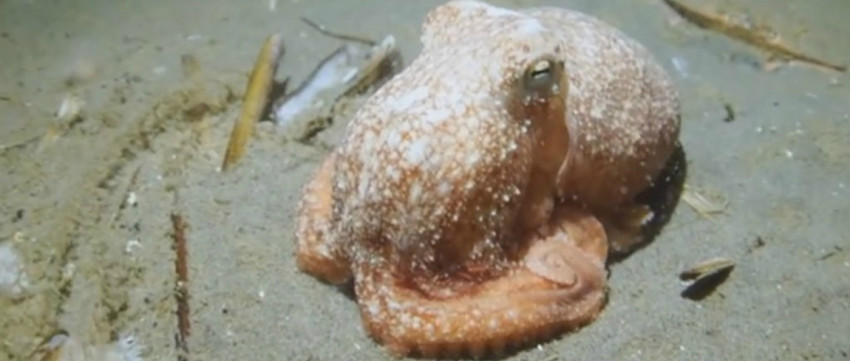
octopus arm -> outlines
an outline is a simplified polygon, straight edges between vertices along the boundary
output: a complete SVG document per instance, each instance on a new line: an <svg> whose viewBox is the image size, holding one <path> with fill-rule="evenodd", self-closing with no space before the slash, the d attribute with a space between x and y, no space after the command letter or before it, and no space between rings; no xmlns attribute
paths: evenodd
<svg viewBox="0 0 850 361"><path fill-rule="evenodd" d="M334 238L330 236L331 228L332 204L332 176L336 157L333 152L323 163L311 181L305 186L304 195L299 205L296 229L296 237L298 241L296 253L296 262L299 269L325 282L339 284L349 281L352 276L348 259L339 242Z"/></svg>
<svg viewBox="0 0 850 361"><path fill-rule="evenodd" d="M370 334L397 356L418 355L427 357L498 356L509 350L545 340L560 332L575 329L593 320L603 307L606 298L604 259L600 260L598 252L604 252L605 239L598 221L590 225L566 221L570 228L533 243L524 260L513 267L508 274L483 283L469 292L446 298L434 298L404 286L390 268L364 264L355 268L355 287L365 327ZM597 232L592 242L587 230Z"/></svg>

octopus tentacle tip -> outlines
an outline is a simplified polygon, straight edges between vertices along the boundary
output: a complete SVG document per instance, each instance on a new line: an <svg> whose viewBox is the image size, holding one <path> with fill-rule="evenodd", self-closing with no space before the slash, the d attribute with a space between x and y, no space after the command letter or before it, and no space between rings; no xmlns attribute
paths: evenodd
<svg viewBox="0 0 850 361"><path fill-rule="evenodd" d="M578 281L578 276L568 261L569 253L576 250L569 247L561 240L550 239L539 243L533 246L528 252L524 260L527 267L534 273L553 282L557 283L562 286L574 286Z"/></svg>
<svg viewBox="0 0 850 361"><path fill-rule="evenodd" d="M409 356L441 357L494 356L538 342L548 341L559 333L584 325L596 317L604 302L604 270L596 267L585 256L577 255L568 260L583 277L575 286L562 287L528 271L518 270L507 276L489 281L473 292L448 299L433 300L396 283L383 271L358 269L355 278L358 282L356 289L367 331L394 354ZM386 308L374 307L385 304Z"/></svg>
<svg viewBox="0 0 850 361"><path fill-rule="evenodd" d="M644 47L611 26L580 12L552 7L509 10L474 0L455 0L430 11L423 26L422 52L403 70L372 95L349 122L345 136L304 189L296 224L298 268L331 284L351 280L367 334L396 356L453 357L490 357L552 339L596 320L608 299L605 264L614 238L631 239L630 229L644 225L640 217L609 219L655 182L673 151L679 132L678 95L669 76Z"/></svg>

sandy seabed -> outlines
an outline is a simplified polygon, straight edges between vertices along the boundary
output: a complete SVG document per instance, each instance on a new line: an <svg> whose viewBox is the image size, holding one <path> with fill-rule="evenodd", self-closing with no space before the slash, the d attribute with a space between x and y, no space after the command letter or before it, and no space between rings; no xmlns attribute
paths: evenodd
<svg viewBox="0 0 850 361"><path fill-rule="evenodd" d="M340 31L378 39L392 33L408 62L419 50L418 34L424 14L439 1L362 1L42 1L0 0L0 279L0 283L16 283L0 295L0 360L23 360L53 332L62 328L86 343L105 344L124 334L134 334L144 360L177 360L171 213L180 214L187 223L192 326L188 344L192 360L391 360L363 331L355 303L337 290L298 272L293 262L293 217L300 190L328 148L288 141L268 125L260 126L237 172L222 173L218 170L251 65L269 33L281 32L287 49L278 75L298 84L340 42L309 29L298 17L305 16ZM579 1L497 1L506 6L556 4L581 10L610 22L647 46L672 74L683 96L682 140L688 161L688 187L729 201L722 213L703 218L682 202L655 242L610 267L610 302L597 321L578 332L510 356L509 360L843 360L850 358L850 188L850 76L798 64L763 71L763 55L749 47L685 23L660 1L622 0L601 2ZM845 20L850 4L841 0L772 2L767 0L711 1L699 7L741 11L773 26L791 45L828 60L850 62L850 29ZM700 302L683 298L677 274L690 264L716 256L731 258L738 265L724 284ZM61 123L54 116L68 96L81 101L80 117ZM201 76L189 80L181 73L181 56L188 54L199 60ZM339 139L347 121L343 115L315 143L332 145Z"/></svg>

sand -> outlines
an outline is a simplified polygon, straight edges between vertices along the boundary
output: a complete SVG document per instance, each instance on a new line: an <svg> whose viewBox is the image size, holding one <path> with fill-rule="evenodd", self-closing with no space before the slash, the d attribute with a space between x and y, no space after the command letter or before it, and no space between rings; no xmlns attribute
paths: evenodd
<svg viewBox="0 0 850 361"><path fill-rule="evenodd" d="M407 62L417 54L419 30L425 12L439 1L362 1L42 1L0 0L0 240L3 252L0 280L18 287L0 295L0 360L23 360L58 328L87 343L104 344L123 334L135 334L145 360L176 360L175 279L170 214L181 214L188 224L191 333L187 341L191 360L392 360L362 330L356 304L342 293L298 272L293 259L293 215L301 187L327 151L325 146L291 142L267 123L258 128L247 155L233 173L218 170L250 68L264 39L272 32L282 33L287 50L278 75L297 84L341 42L316 33L298 19L303 15L338 30L377 39L394 34ZM622 0L601 2L497 1L510 6L559 3L601 17L645 44L673 76L683 96L682 140L688 161L687 186L728 203L722 212L704 217L682 202L655 242L610 267L610 301L598 320L577 332L509 356L507 360L845 360L850 358L850 201L850 76L794 63L764 72L764 56L751 48L684 23L660 1ZM809 53L838 62L850 62L850 30L845 20L850 4L841 0L777 2L744 0L731 4L717 0L703 6L750 13L755 21L772 24L788 42ZM713 257L727 257L737 262L732 274L710 295L699 302L683 298L678 273L691 264ZM81 103L81 116L57 121L55 114L69 95ZM346 118L341 115L316 143L334 145L344 130ZM202 75L193 79L182 75L180 58L187 53L199 60Z"/></svg>

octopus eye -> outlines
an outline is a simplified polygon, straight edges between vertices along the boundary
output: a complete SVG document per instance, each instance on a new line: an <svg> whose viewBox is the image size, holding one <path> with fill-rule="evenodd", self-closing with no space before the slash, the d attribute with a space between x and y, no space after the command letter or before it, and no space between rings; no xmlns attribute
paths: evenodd
<svg viewBox="0 0 850 361"><path fill-rule="evenodd" d="M535 61L527 68L523 77L522 85L526 96L530 99L537 99L549 97L557 94L561 91L560 86L563 75L563 64L549 57L545 57Z"/></svg>
<svg viewBox="0 0 850 361"><path fill-rule="evenodd" d="M539 80L547 78L551 75L553 64L549 61L546 60L542 61L538 61L532 66L530 75L533 80Z"/></svg>

